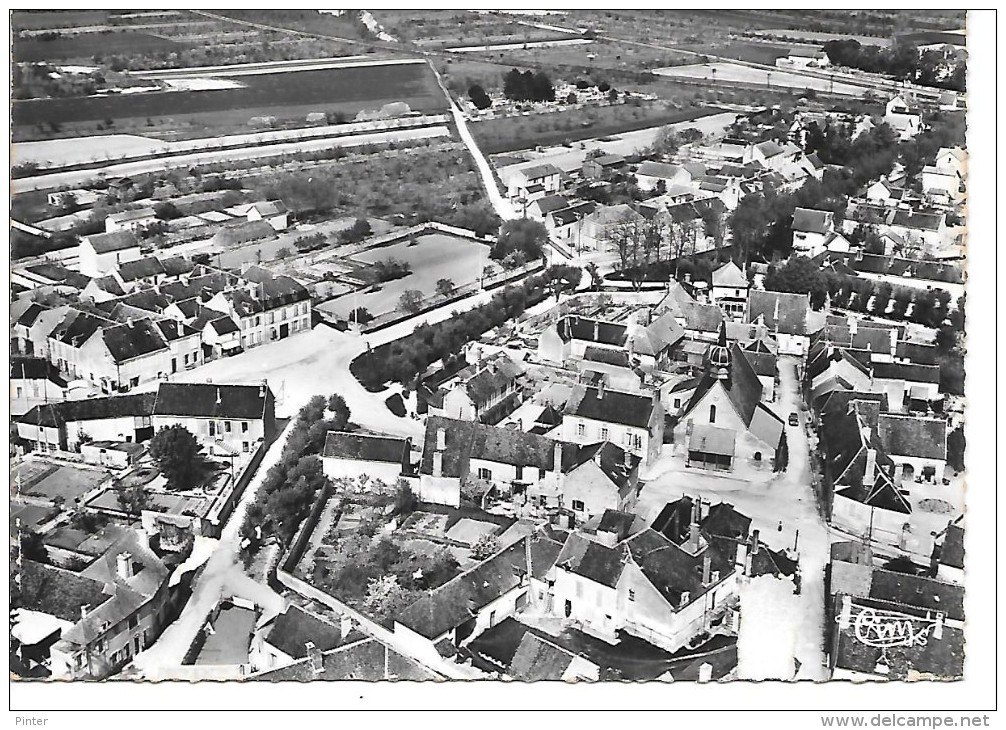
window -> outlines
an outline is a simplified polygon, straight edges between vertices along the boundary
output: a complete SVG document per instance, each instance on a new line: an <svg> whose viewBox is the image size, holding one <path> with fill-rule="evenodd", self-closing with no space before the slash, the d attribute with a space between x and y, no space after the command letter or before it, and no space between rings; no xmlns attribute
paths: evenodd
<svg viewBox="0 0 1006 730"><path fill-rule="evenodd" d="M138 617L135 615L129 617L128 624L128 628L132 629L138 627Z"/></svg>
<svg viewBox="0 0 1006 730"><path fill-rule="evenodd" d="M208 425L209 435L213 438L216 434L216 421L210 421Z"/></svg>
<svg viewBox="0 0 1006 730"><path fill-rule="evenodd" d="M543 480L545 478L546 474L546 470L544 469L539 469L539 480Z"/></svg>
<svg viewBox="0 0 1006 730"><path fill-rule="evenodd" d="M681 399L676 397L673 401L673 408L678 410L681 406Z"/></svg>
<svg viewBox="0 0 1006 730"><path fill-rule="evenodd" d="M492 479L492 474L490 469L483 467L479 467L477 474L479 479L487 481Z"/></svg>
<svg viewBox="0 0 1006 730"><path fill-rule="evenodd" d="M230 421L224 421L224 430L226 433L230 433L232 429L232 425Z"/></svg>
<svg viewBox="0 0 1006 730"><path fill-rule="evenodd" d="M576 597L579 599L583 598L583 584L577 580L575 592L576 592Z"/></svg>
<svg viewBox="0 0 1006 730"><path fill-rule="evenodd" d="M273 324L275 320L275 317L274 312L269 312L268 317L268 324Z"/></svg>
<svg viewBox="0 0 1006 730"><path fill-rule="evenodd" d="M582 423L578 423L577 426L577 434L580 438L581 437L585 436L585 425Z"/></svg>
<svg viewBox="0 0 1006 730"><path fill-rule="evenodd" d="M632 437L632 447L637 450L642 448L642 437L638 434L634 434Z"/></svg>
<svg viewBox="0 0 1006 730"><path fill-rule="evenodd" d="M539 498L539 504L542 508L547 506L547 499L546 495L540 495Z"/></svg>
<svg viewBox="0 0 1006 730"><path fill-rule="evenodd" d="M602 441L607 441L609 436L609 431L607 427L602 427L600 430L600 436Z"/></svg>
<svg viewBox="0 0 1006 730"><path fill-rule="evenodd" d="M572 500L572 509L575 511L580 511L580 512L584 511L584 505L583 501L579 500Z"/></svg>
<svg viewBox="0 0 1006 730"><path fill-rule="evenodd" d="M515 481L523 481L523 465L519 465L515 467Z"/></svg>
<svg viewBox="0 0 1006 730"><path fill-rule="evenodd" d="M241 425L241 432L243 433L247 433L249 429L249 425L248 422L242 422Z"/></svg>
<svg viewBox="0 0 1006 730"><path fill-rule="evenodd" d="M256 316L255 319L255 326L259 326L261 323L261 318L260 316Z"/></svg>
<svg viewBox="0 0 1006 730"><path fill-rule="evenodd" d="M709 405L709 423L715 423L716 415L716 405Z"/></svg>
<svg viewBox="0 0 1006 730"><path fill-rule="evenodd" d="M23 397L22 392L22 388L20 387L16 387L16 398L20 398L19 399Z"/></svg>
<svg viewBox="0 0 1006 730"><path fill-rule="evenodd" d="M636 601L635 600L635 593L633 589L629 589L628 592L628 600L632 602Z"/></svg>
<svg viewBox="0 0 1006 730"><path fill-rule="evenodd" d="M250 446L248 441L244 441L243 443L242 441L242 451L246 453L248 453L250 449Z"/></svg>

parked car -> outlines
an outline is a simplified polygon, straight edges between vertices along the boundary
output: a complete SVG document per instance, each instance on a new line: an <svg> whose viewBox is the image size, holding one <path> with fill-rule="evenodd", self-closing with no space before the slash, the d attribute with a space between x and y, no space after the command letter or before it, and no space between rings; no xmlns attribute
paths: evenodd
<svg viewBox="0 0 1006 730"><path fill-rule="evenodd" d="M797 412L791 412L788 418L788 422L790 426L799 426L799 418Z"/></svg>

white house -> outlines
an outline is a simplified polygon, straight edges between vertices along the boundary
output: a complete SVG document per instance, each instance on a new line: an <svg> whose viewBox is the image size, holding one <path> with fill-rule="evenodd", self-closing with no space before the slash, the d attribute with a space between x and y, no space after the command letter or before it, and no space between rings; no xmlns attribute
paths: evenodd
<svg viewBox="0 0 1006 730"><path fill-rule="evenodd" d="M643 459L645 463L651 463L658 458L663 441L664 421L664 412L657 393L649 394L619 392L605 387L603 381L596 386L576 385L563 411L562 430L564 440L578 444L588 444L609 441Z"/></svg>
<svg viewBox="0 0 1006 730"><path fill-rule="evenodd" d="M135 232L152 224L158 220L152 208L146 207L107 215L105 222L105 233L112 233L122 231L130 231Z"/></svg>
<svg viewBox="0 0 1006 730"><path fill-rule="evenodd" d="M381 480L387 484L394 484L401 475L411 473L411 439L367 433L330 431L327 435L321 458L324 472L329 478L334 480L346 478L355 479L362 475Z"/></svg>
<svg viewBox="0 0 1006 730"><path fill-rule="evenodd" d="M652 191L659 183L663 182L665 189L674 186L689 186L692 180L692 176L683 166L653 161L644 161L637 169L634 174L637 186L644 191Z"/></svg>
<svg viewBox="0 0 1006 730"><path fill-rule="evenodd" d="M527 166L520 166L513 168L505 168L502 172L502 176L507 189L507 197L513 201L524 201L527 205L534 199L558 193L560 186L561 170L550 163L537 163Z"/></svg>
<svg viewBox="0 0 1006 730"><path fill-rule="evenodd" d="M910 105L902 95L896 95L887 102L884 120L893 130L897 132L901 140L911 139L922 130L922 114L918 107Z"/></svg>
<svg viewBox="0 0 1006 730"><path fill-rule="evenodd" d="M822 68L828 66L830 61L826 53L819 47L811 47L801 46L790 49L787 55L776 59L775 66L785 68Z"/></svg>
<svg viewBox="0 0 1006 730"><path fill-rule="evenodd" d="M831 211L801 208L794 209L792 229L793 238L792 245L793 253L812 258L826 251L826 241L834 229L834 213Z"/></svg>
<svg viewBox="0 0 1006 730"><path fill-rule="evenodd" d="M111 233L95 234L82 237L79 247L79 269L82 274L92 277L98 277L110 273L122 263L138 260L141 256L140 243L132 230L121 230Z"/></svg>
<svg viewBox="0 0 1006 730"><path fill-rule="evenodd" d="M713 302L721 308L726 316L732 319L743 318L746 308L750 284L744 272L733 261L729 261L712 272L710 293Z"/></svg>

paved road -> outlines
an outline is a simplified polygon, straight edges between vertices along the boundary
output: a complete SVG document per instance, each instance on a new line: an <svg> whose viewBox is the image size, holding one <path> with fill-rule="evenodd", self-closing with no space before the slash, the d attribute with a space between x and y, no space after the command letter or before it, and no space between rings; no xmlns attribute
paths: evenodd
<svg viewBox="0 0 1006 730"><path fill-rule="evenodd" d="M150 648L136 656L126 672L137 671L143 678L155 680L182 676L182 669L173 674L173 668L180 666L184 656L210 612L221 598L236 596L251 600L269 612L279 612L286 601L267 586L257 582L245 574L238 555L239 545L239 531L248 507L254 500L269 468L278 461L293 426L292 422L270 447L223 530L217 546L193 587L193 593L180 615L162 634Z"/></svg>
<svg viewBox="0 0 1006 730"><path fill-rule="evenodd" d="M154 172L166 169L219 162L266 158L272 156L340 147L350 147L389 142L435 138L449 136L449 127L439 125L426 128L393 130L378 133L360 134L275 144L264 147L257 146L180 155L136 162L111 165L106 167L74 172L56 173L13 180L11 187L14 194L63 186L78 187L101 176L112 177L136 175Z"/></svg>

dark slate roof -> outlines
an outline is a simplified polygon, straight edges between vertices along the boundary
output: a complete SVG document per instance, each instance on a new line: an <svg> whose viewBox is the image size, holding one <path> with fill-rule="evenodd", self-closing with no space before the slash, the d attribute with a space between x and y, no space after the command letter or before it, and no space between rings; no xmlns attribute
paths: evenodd
<svg viewBox="0 0 1006 730"><path fill-rule="evenodd" d="M663 163L651 161L646 161L641 164L635 174L666 179L671 179L683 172L687 172L681 166L667 163Z"/></svg>
<svg viewBox="0 0 1006 730"><path fill-rule="evenodd" d="M554 564L563 546L540 532L535 532L437 588L428 592L397 615L395 620L429 639L435 639L466 622L481 608L521 585L526 574L526 541L530 541L531 569L534 578L541 579Z"/></svg>
<svg viewBox="0 0 1006 730"><path fill-rule="evenodd" d="M544 214L548 214L569 207L567 199L560 195L546 195L534 201L534 205Z"/></svg>
<svg viewBox="0 0 1006 730"><path fill-rule="evenodd" d="M916 364L927 365L933 365L937 363L937 349L935 345L931 345L900 341L896 345L896 356Z"/></svg>
<svg viewBox="0 0 1006 730"><path fill-rule="evenodd" d="M694 302L685 302L679 304L677 308L681 317L685 319L685 329L703 332L716 332L724 320L723 313L719 306L712 304L705 304Z"/></svg>
<svg viewBox="0 0 1006 730"><path fill-rule="evenodd" d="M621 544L611 547L595 542L577 533L570 533L555 561L558 566L570 572L612 589L616 586L624 566L625 548Z"/></svg>
<svg viewBox="0 0 1006 730"><path fill-rule="evenodd" d="M560 226L569 224L577 221L588 215L592 214L596 209L596 204L588 201L580 203L552 212L552 217L555 224Z"/></svg>
<svg viewBox="0 0 1006 730"><path fill-rule="evenodd" d="M574 389L564 411L567 414L599 421L643 428L647 428L654 408L654 403L652 397L645 395L619 392L608 389L599 390L597 387L577 385Z"/></svg>
<svg viewBox="0 0 1006 730"><path fill-rule="evenodd" d="M44 358L26 357L12 357L10 361L10 379L40 380L46 379L60 386L65 386L66 382L59 372L57 368Z"/></svg>
<svg viewBox="0 0 1006 730"><path fill-rule="evenodd" d="M141 393L98 398L92 398L37 406L19 418L19 422L32 425L39 424L50 427L59 426L67 422L94 420L132 416L151 416L157 393Z"/></svg>
<svg viewBox="0 0 1006 730"><path fill-rule="evenodd" d="M831 228L828 220L833 216L829 211L801 208L794 209L792 229L794 231L817 233L822 235L828 232Z"/></svg>
<svg viewBox="0 0 1006 730"><path fill-rule="evenodd" d="M945 420L934 418L923 418L890 414L880 414L877 421L877 426L880 442L887 453L894 456L903 456L944 460L946 456L947 425Z"/></svg>
<svg viewBox="0 0 1006 730"><path fill-rule="evenodd" d="M162 383L157 391L153 415L251 420L263 418L268 400L272 399L272 393L266 385L245 385L194 383Z"/></svg>
<svg viewBox="0 0 1006 730"><path fill-rule="evenodd" d="M719 380L716 373L708 372L704 374L690 401L685 408L685 413L690 412L717 383L722 383L730 401L744 424L749 427L761 401L763 388L757 374L737 343L730 344L730 361L729 378L727 382Z"/></svg>
<svg viewBox="0 0 1006 730"><path fill-rule="evenodd" d="M325 441L322 457L329 458L393 463L402 464L409 452L409 439L372 434L329 431Z"/></svg>
<svg viewBox="0 0 1006 730"><path fill-rule="evenodd" d="M172 342L184 337L198 335L197 331L182 323L174 320L164 319L153 321L153 323L156 327L165 341Z"/></svg>
<svg viewBox="0 0 1006 730"><path fill-rule="evenodd" d="M468 421L430 415L427 420L420 472L427 475L432 474L433 455L436 450L438 430L443 429L445 433L445 448L442 459L442 476L460 479L468 474L469 459L474 458L499 463L550 470L554 467L554 448L560 442L540 435ZM562 465L572 464L578 449L574 444L562 444Z"/></svg>
<svg viewBox="0 0 1006 730"><path fill-rule="evenodd" d="M17 318L16 323L17 324L27 327L31 327L41 314L46 308L39 305L39 304L32 302L28 306Z"/></svg>
<svg viewBox="0 0 1006 730"><path fill-rule="evenodd" d="M487 362L465 381L464 386L467 393L474 403L481 404L490 400L511 383L521 372L520 368L505 352Z"/></svg>
<svg viewBox="0 0 1006 730"><path fill-rule="evenodd" d="M625 344L627 337L627 326L623 324L612 323L575 315L569 315L559 320L557 324L557 330L561 339L566 342L573 340L578 340L616 346L621 346Z"/></svg>
<svg viewBox="0 0 1006 730"><path fill-rule="evenodd" d="M122 363L135 358L141 357L165 350L167 346L158 330L151 321L146 319L129 324L124 324L105 328L102 332L103 339L110 354L117 363Z"/></svg>
<svg viewBox="0 0 1006 730"><path fill-rule="evenodd" d="M642 458L632 454L628 454L628 465L626 461L627 454L625 450L607 440L606 442L583 446L578 449L575 456L575 464L563 466L564 473L575 473L576 469L591 461L595 463L609 480L622 492L631 485L633 475L639 467Z"/></svg>
<svg viewBox="0 0 1006 730"><path fill-rule="evenodd" d="M118 267L118 273L122 280L127 282L139 279L152 277L166 273L164 267L158 258L151 256L120 264Z"/></svg>
<svg viewBox="0 0 1006 730"><path fill-rule="evenodd" d="M87 605L94 609L111 598L104 591L105 583L58 567L29 560L24 560L21 571L21 607L29 610L38 611L72 623L80 622L81 614L81 606Z"/></svg>
<svg viewBox="0 0 1006 730"><path fill-rule="evenodd" d="M109 321L90 314L71 309L67 313L63 319L53 330L50 335L55 340L74 347L80 347L92 336L104 326L108 325Z"/></svg>
<svg viewBox="0 0 1006 730"><path fill-rule="evenodd" d="M902 680L921 675L941 679L960 679L963 675L964 649L964 632L959 628L944 626L941 638L937 639L930 634L925 644L915 643L910 647L891 647L883 648L866 644L857 638L855 616L864 608L885 611L893 611L907 619L932 619L931 613L924 610L865 598L853 598L853 619L845 630L837 626L833 654L835 667L870 675L877 674L877 666L882 660L888 671L882 675L889 680ZM838 600L843 598L839 593Z"/></svg>
<svg viewBox="0 0 1006 730"><path fill-rule="evenodd" d="M245 280L258 284L253 295L243 288L233 289L226 295L239 315L245 316L281 306L310 299L310 293L303 285L291 277L283 275L275 275L268 271L257 267L251 267L242 275ZM257 221L268 227L268 223Z"/></svg>
<svg viewBox="0 0 1006 730"><path fill-rule="evenodd" d="M509 668L508 674L514 679L525 682L540 681L559 681L576 657L576 655L561 647L543 639L531 632L526 632L519 644Z"/></svg>
<svg viewBox="0 0 1006 730"><path fill-rule="evenodd" d="M266 638L271 645L294 659L304 659L307 655L306 646L307 642L313 643L318 650L324 652L335 648L343 644L341 629L318 616L292 604L282 613L277 616ZM357 632L357 638L363 638Z"/></svg>
<svg viewBox="0 0 1006 730"><path fill-rule="evenodd" d="M762 315L767 328L786 334L799 335L807 334L806 327L809 304L809 297L805 294L752 290L748 299L747 322L754 322Z"/></svg>
<svg viewBox="0 0 1006 730"><path fill-rule="evenodd" d="M872 368L874 377L883 379L904 380L909 382L940 383L940 370L938 365L922 365L911 363L900 363L874 362Z"/></svg>
<svg viewBox="0 0 1006 730"><path fill-rule="evenodd" d="M944 612L948 619L964 620L964 586L943 582L920 575L913 575L881 569L873 570L870 591L870 598L936 611Z"/></svg>
<svg viewBox="0 0 1006 730"><path fill-rule="evenodd" d="M904 210L898 210L895 216L892 224L901 227L934 231L938 230L944 219L944 214L915 212Z"/></svg>
<svg viewBox="0 0 1006 730"><path fill-rule="evenodd" d="M965 532L964 528L956 524L952 524L948 526L945 535L944 540L940 549L939 560L940 564L956 568L963 569L964 565L964 553L965 555L964 542Z"/></svg>
<svg viewBox="0 0 1006 730"><path fill-rule="evenodd" d="M624 542L629 556L638 566L651 585L676 609L680 604L686 591L689 595L689 602L697 600L711 587L702 584L702 566L705 555L711 559L711 571L717 571L724 577L733 570L733 559L722 553L711 543L694 555L652 529L646 529Z"/></svg>
<svg viewBox="0 0 1006 730"><path fill-rule="evenodd" d="M666 503L651 525L651 529L655 530L674 543L680 544L688 535L694 509L694 503L691 498L684 496L673 502Z"/></svg>
<svg viewBox="0 0 1006 730"><path fill-rule="evenodd" d="M608 508L602 514L596 529L599 532L603 532L614 533L619 541L629 536L638 517L633 513Z"/></svg>
<svg viewBox="0 0 1006 730"><path fill-rule="evenodd" d="M241 331L240 329L230 316L221 316L211 319L208 323L218 335L223 335Z"/></svg>
<svg viewBox="0 0 1006 730"><path fill-rule="evenodd" d="M85 237L97 253L101 254L124 250L139 247L139 242L136 236L132 231L127 230L110 233L102 233L90 235Z"/></svg>
<svg viewBox="0 0 1006 730"><path fill-rule="evenodd" d="M612 365L626 368L630 366L629 355L627 351L591 345L587 345L584 350L583 359L589 361Z"/></svg>
<svg viewBox="0 0 1006 730"><path fill-rule="evenodd" d="M100 277L92 280L97 287L107 293L116 296L124 296L126 292L115 277L111 275Z"/></svg>
<svg viewBox="0 0 1006 730"><path fill-rule="evenodd" d="M194 264L188 259L181 256L171 256L173 257L162 258L160 261L165 273L169 276L179 276L191 272L194 268Z"/></svg>
<svg viewBox="0 0 1006 730"><path fill-rule="evenodd" d="M363 681L420 681L437 679L439 675L374 639L368 638L322 653L321 671L315 671L309 658L305 658L284 667L252 675L248 678L257 681L293 681L297 682L358 680Z"/></svg>

